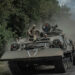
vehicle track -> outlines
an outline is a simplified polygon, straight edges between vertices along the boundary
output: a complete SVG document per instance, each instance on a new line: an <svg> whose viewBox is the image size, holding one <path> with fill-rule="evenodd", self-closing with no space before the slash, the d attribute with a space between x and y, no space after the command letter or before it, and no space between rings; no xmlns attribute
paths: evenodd
<svg viewBox="0 0 75 75"><path fill-rule="evenodd" d="M45 71L41 70L36 70L36 73L34 73L35 71L32 72L35 74L30 74L31 75L75 75L75 66L73 66L65 73L59 73L55 72L55 70L50 69L52 70L43 70ZM2 64L0 66L0 71L1 69L0 75L11 75L11 74L8 67L7 63ZM28 74L28 75L29 75L29 74Z"/></svg>

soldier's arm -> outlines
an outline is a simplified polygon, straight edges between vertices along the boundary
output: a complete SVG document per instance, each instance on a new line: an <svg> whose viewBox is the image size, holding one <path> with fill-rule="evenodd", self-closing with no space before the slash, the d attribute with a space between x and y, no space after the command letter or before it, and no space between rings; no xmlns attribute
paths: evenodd
<svg viewBox="0 0 75 75"><path fill-rule="evenodd" d="M31 34L31 29L29 29L28 32L28 34L32 35Z"/></svg>

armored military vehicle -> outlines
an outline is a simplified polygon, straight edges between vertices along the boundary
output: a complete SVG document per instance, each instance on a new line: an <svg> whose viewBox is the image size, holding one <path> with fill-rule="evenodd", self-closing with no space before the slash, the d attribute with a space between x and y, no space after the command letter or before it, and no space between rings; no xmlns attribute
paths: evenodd
<svg viewBox="0 0 75 75"><path fill-rule="evenodd" d="M24 75L26 73L33 72L31 71L38 67L42 68L39 66L43 65L41 66L49 67L49 65L52 66L54 66L55 70L59 72L63 72L62 73L66 72L68 68L69 68L74 64L75 64L74 48L73 43L72 41L67 38L58 30L59 31L54 31L49 33L47 37L41 37L34 41L30 41L26 39L21 39L12 43L10 48L11 49L7 51L1 56L0 60L3 61L8 61L9 67L13 75Z"/></svg>

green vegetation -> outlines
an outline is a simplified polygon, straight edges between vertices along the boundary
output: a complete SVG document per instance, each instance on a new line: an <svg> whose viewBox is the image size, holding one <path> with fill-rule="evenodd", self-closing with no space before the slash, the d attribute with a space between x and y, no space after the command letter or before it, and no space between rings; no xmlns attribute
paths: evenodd
<svg viewBox="0 0 75 75"><path fill-rule="evenodd" d="M2 49L6 42L12 38L18 36L26 36L26 32L29 27L32 23L37 23L38 21L45 22L45 20L50 20L53 15L57 13L58 13L59 9L60 11L60 6L58 5L58 1L56 0L0 0L0 50L4 51Z"/></svg>
<svg viewBox="0 0 75 75"><path fill-rule="evenodd" d="M0 62L0 75L11 75L10 71L8 67L7 62Z"/></svg>
<svg viewBox="0 0 75 75"><path fill-rule="evenodd" d="M35 23L40 20L43 21L47 20L48 19L49 20L52 16L54 14L58 11L59 7L57 0L1 0L0 3L0 9L1 7L0 11L1 15L0 16L1 17L0 20L2 25L4 25L5 24L7 29L10 28L12 32L13 31L15 34L13 35L17 34L19 36L24 36L26 33L25 34L26 30L27 28L28 30L29 24L30 26L33 21Z"/></svg>

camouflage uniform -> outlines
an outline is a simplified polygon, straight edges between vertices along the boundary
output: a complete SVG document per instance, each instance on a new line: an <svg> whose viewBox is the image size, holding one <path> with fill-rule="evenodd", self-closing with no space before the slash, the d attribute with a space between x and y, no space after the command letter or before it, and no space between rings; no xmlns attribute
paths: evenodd
<svg viewBox="0 0 75 75"><path fill-rule="evenodd" d="M33 25L32 28L31 27L28 31L28 34L31 39L36 40L36 33L35 35L36 28L35 30L36 25Z"/></svg>
<svg viewBox="0 0 75 75"><path fill-rule="evenodd" d="M47 34L49 32L50 32L51 27L47 22L46 24L42 26L43 31Z"/></svg>

